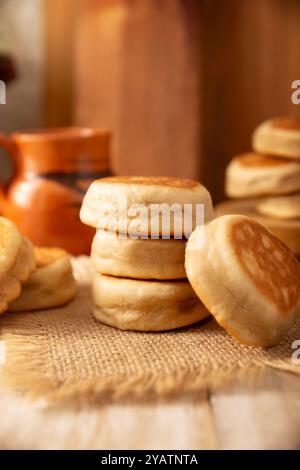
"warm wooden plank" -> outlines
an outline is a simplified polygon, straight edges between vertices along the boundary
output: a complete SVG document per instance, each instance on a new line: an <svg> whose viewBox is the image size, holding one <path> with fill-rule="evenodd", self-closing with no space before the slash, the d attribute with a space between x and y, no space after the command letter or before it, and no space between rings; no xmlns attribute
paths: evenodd
<svg viewBox="0 0 300 470"><path fill-rule="evenodd" d="M243 384L234 385L228 394L221 392L213 394L211 402L218 432L220 439L220 449L299 449L300 411L300 378L294 375L270 369L251 386Z"/></svg>
<svg viewBox="0 0 300 470"><path fill-rule="evenodd" d="M72 125L73 115L73 77L75 36L76 22L78 19L78 4L77 0L44 0L45 36L45 119L45 125L50 126Z"/></svg>
<svg viewBox="0 0 300 470"><path fill-rule="evenodd" d="M77 123L108 127L112 129L115 135L114 142L115 168L117 172L129 174L162 175L166 174L185 177L194 177L198 172L198 147L199 121L198 117L199 63L199 2L188 0L184 2L180 0L144 0L138 1L122 0L95 2L81 0L82 10L76 58L76 94L75 117Z"/></svg>
<svg viewBox="0 0 300 470"><path fill-rule="evenodd" d="M190 449L197 448L201 449L214 448L216 444L216 438L209 406L205 396L199 397L198 402L184 400L153 404L132 404L114 405L74 408L63 408L44 410L36 406L29 406L19 397L2 391L0 395L0 408L1 412L0 431L0 449Z"/></svg>
<svg viewBox="0 0 300 470"><path fill-rule="evenodd" d="M224 170L229 159L236 153L250 149L251 132L259 122L274 115L300 112L300 108L292 105L290 100L291 82L300 76L300 63L297 58L300 38L300 5L296 0L251 0L233 0L221 2L217 0L188 1L172 0L141 0L137 2L122 0L97 2L81 0L82 10L76 52L76 93L75 118L78 123L112 127L115 134L115 169L122 173L164 174L200 178L212 192L216 201L223 198Z"/></svg>
<svg viewBox="0 0 300 470"><path fill-rule="evenodd" d="M112 405L93 405L85 407L66 407L43 409L40 404L30 405L21 398L10 392L0 391L0 449L7 449L171 449L282 449L294 449L299 447L300 406L300 379L293 374L270 370L251 386L240 383L233 384L225 391L215 392L209 397L202 395L198 399L186 397L181 399L150 404L127 403Z"/></svg>

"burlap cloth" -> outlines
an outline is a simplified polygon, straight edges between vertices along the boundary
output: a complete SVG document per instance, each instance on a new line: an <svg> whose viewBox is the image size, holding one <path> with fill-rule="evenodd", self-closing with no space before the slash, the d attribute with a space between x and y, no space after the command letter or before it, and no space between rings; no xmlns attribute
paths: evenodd
<svg viewBox="0 0 300 470"><path fill-rule="evenodd" d="M300 338L300 321L295 325L281 344L266 350L256 348L241 346L211 319L204 321L196 326L175 331L162 333L147 333L125 332L105 326L94 320L91 311L90 287L91 269L88 258L83 257L74 260L75 275L79 283L79 292L76 300L63 308L33 313L7 314L0 317L1 339L6 343L6 364L1 374L1 383L22 389L31 397L42 397L51 401L75 398L109 398L113 400L125 397L130 398L160 397L222 387L238 376L247 379L255 379L258 373L269 367L279 368L300 374L300 365L293 364L291 358L293 341Z"/></svg>

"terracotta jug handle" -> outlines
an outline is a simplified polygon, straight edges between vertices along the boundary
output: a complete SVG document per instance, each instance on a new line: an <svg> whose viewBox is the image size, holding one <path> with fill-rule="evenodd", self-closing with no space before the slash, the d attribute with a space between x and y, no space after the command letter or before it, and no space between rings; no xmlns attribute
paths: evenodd
<svg viewBox="0 0 300 470"><path fill-rule="evenodd" d="M0 131L0 148L2 148L6 150L10 156L14 166L14 146L12 141L6 136L2 133ZM5 194L5 188L4 184L0 181L0 214L2 211L2 207L4 202ZM2 165L0 161L0 170Z"/></svg>

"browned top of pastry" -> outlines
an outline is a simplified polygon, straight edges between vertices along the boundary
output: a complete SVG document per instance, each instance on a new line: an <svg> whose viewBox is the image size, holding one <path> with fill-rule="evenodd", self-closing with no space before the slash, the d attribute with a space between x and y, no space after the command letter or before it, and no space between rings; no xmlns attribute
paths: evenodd
<svg viewBox="0 0 300 470"><path fill-rule="evenodd" d="M36 258L37 268L42 267L43 267L50 264L60 258L68 255L68 253L64 250L59 248L55 248L49 247L51 248L41 247L35 247L34 250L35 256Z"/></svg>
<svg viewBox="0 0 300 470"><path fill-rule="evenodd" d="M154 177L132 176L116 176L114 177L109 177L100 179L98 183L121 184L135 185L162 186L166 186L180 188L193 188L201 185L200 183L194 180L185 179L169 177Z"/></svg>
<svg viewBox="0 0 300 470"><path fill-rule="evenodd" d="M271 122L272 127L281 129L294 130L300 131L300 117L277 117L279 118L274 118Z"/></svg>
<svg viewBox="0 0 300 470"><path fill-rule="evenodd" d="M286 315L296 305L299 300L300 286L300 265L287 247L267 229L257 222L248 220L243 220L235 223L232 227L232 243L236 254L242 267L246 271L247 275L256 286L259 292L267 298L277 306L282 315Z"/></svg>
<svg viewBox="0 0 300 470"><path fill-rule="evenodd" d="M237 155L234 160L238 161L240 165L247 167L266 167L282 165L287 165L291 162L285 158L277 157L270 155L263 155L258 153L250 152L245 154Z"/></svg>

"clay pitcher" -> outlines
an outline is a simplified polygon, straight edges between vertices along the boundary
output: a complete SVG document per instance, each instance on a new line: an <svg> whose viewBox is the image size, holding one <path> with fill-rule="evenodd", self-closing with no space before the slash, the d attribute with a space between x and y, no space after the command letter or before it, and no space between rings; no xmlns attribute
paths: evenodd
<svg viewBox="0 0 300 470"><path fill-rule="evenodd" d="M76 255L89 253L94 230L82 224L79 219L79 212L83 197L90 183L95 179L109 175L110 139L110 133L99 129L73 127L69 128L46 129L13 133L9 139L0 133L0 146L5 148L12 158L14 171L12 178L6 188L2 188L1 192L0 209L3 215L15 222L21 231L25 235L37 246L54 246L61 247Z"/></svg>

